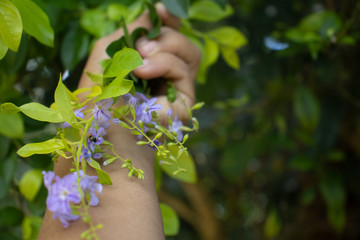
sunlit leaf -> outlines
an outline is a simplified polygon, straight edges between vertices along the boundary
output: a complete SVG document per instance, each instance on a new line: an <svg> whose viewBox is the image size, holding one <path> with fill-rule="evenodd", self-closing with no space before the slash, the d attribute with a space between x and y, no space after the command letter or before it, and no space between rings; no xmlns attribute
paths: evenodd
<svg viewBox="0 0 360 240"><path fill-rule="evenodd" d="M111 77L124 77L133 70L139 66L143 64L142 59L138 52L136 50L128 48L124 48L116 53L115 54L113 58L109 67L105 70L104 77L108 78Z"/></svg>
<svg viewBox="0 0 360 240"><path fill-rule="evenodd" d="M23 221L22 223L22 227L23 239L26 240L36 240L42 224L42 220L44 220L40 217L34 216L26 216Z"/></svg>
<svg viewBox="0 0 360 240"><path fill-rule="evenodd" d="M44 11L34 2L30 0L10 0L15 4L19 11L21 15L23 27L25 32L30 35L36 38L40 42L48 46L53 47L54 43L54 32L50 24L48 17Z"/></svg>
<svg viewBox="0 0 360 240"><path fill-rule="evenodd" d="M48 108L41 104L34 102L30 103L28 103L23 105L19 107L11 103L5 103L1 105L1 110L7 113L13 113L21 111L21 112L29 117L39 121L57 123L64 122L64 120L60 113L58 111Z"/></svg>
<svg viewBox="0 0 360 240"><path fill-rule="evenodd" d="M37 143L31 143L27 144L21 148L17 151L17 154L23 157L28 157L35 154L48 154L53 152L64 148L63 142L58 139L51 139L46 141Z"/></svg>
<svg viewBox="0 0 360 240"><path fill-rule="evenodd" d="M160 203L160 207L163 221L164 231L166 236L175 236L178 234L180 227L180 222L178 217L175 211L169 206L163 203Z"/></svg>
<svg viewBox="0 0 360 240"><path fill-rule="evenodd" d="M3 44L12 50L17 51L20 44L23 27L20 14L18 9L13 3L8 0L2 0L0 3L0 36L3 42L0 45L0 56L5 55L4 52L6 53Z"/></svg>
<svg viewBox="0 0 360 240"><path fill-rule="evenodd" d="M214 2L210 0L204 0L202 1L197 1L193 4L191 6L189 10L189 18L191 19L195 19L203 21L214 22L218 21L233 14L233 10L231 6L227 4L225 8L220 7L219 5Z"/></svg>
<svg viewBox="0 0 360 240"><path fill-rule="evenodd" d="M231 67L235 69L239 69L240 67L240 60L238 55L237 54L236 49L231 48L227 47L222 47L220 48L222 56L227 64Z"/></svg>
<svg viewBox="0 0 360 240"><path fill-rule="evenodd" d="M5 57L6 54L8 50L8 47L3 43L1 35L0 36L0 60Z"/></svg>
<svg viewBox="0 0 360 240"><path fill-rule="evenodd" d="M102 92L96 100L98 101L104 99L121 96L127 93L132 89L133 85L133 81L124 79L122 77L118 77L120 78L117 78L106 87L104 88Z"/></svg>
<svg viewBox="0 0 360 240"><path fill-rule="evenodd" d="M185 182L194 183L198 180L197 179L195 164L193 158L185 153L184 153L179 157L181 158L177 158L179 150L178 147L174 146L170 146L169 149L171 155L176 158L177 163L175 164L166 164L166 161L167 162L172 163L172 160L166 159L162 157L156 157L159 162L162 170L170 176L174 178ZM179 168L184 169L184 171L176 172ZM161 163L164 161L165 163Z"/></svg>
<svg viewBox="0 0 360 240"><path fill-rule="evenodd" d="M0 112L0 134L1 134L10 138L20 138L23 136L24 132L24 124L23 119L20 114L16 113L14 113L8 114L1 111Z"/></svg>
<svg viewBox="0 0 360 240"><path fill-rule="evenodd" d="M21 194L29 201L33 201L41 187L42 183L42 175L41 170L33 169L28 171L22 176L22 177L19 184L19 189Z"/></svg>
<svg viewBox="0 0 360 240"><path fill-rule="evenodd" d="M98 180L100 184L111 185L112 185L112 181L109 174L103 170L101 169L100 165L97 161L93 160L89 161L88 164L96 170L98 176Z"/></svg>
<svg viewBox="0 0 360 240"><path fill-rule="evenodd" d="M69 91L63 83L61 77L60 78L58 82L58 85L55 91L55 103L58 109L64 120L70 124L71 126L74 122L78 121L77 120L72 107L70 98Z"/></svg>
<svg viewBox="0 0 360 240"><path fill-rule="evenodd" d="M235 49L239 48L247 44L248 42L245 36L237 29L233 27L228 26L224 26L216 29L209 32L208 33L209 36L214 38L221 46L227 47Z"/></svg>

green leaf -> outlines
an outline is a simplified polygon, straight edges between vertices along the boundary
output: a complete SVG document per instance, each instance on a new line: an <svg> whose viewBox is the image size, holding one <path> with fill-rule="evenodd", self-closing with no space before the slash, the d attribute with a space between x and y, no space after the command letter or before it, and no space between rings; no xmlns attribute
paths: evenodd
<svg viewBox="0 0 360 240"><path fill-rule="evenodd" d="M54 151L64 149L64 145L63 142L58 139L51 139L46 141L37 143L31 143L27 144L18 150L16 153L22 157L28 157L35 154L48 154L54 152Z"/></svg>
<svg viewBox="0 0 360 240"><path fill-rule="evenodd" d="M276 209L272 209L268 214L266 218L265 224L265 228L264 230L266 238L272 239L278 235L282 227L281 220Z"/></svg>
<svg viewBox="0 0 360 240"><path fill-rule="evenodd" d="M42 184L42 175L41 170L33 169L28 171L22 176L22 177L19 184L19 189L21 194L29 201L33 201L39 191Z"/></svg>
<svg viewBox="0 0 360 240"><path fill-rule="evenodd" d="M24 212L19 209L15 207L9 206L1 209L0 210L0 226L8 227L15 226L21 223L24 217Z"/></svg>
<svg viewBox="0 0 360 240"><path fill-rule="evenodd" d="M101 168L98 162L94 160L92 160L87 163L96 170L98 177L98 179L99 183L107 185L112 185L112 181L109 174L103 170Z"/></svg>
<svg viewBox="0 0 360 240"><path fill-rule="evenodd" d="M53 47L54 43L54 32L50 24L48 17L40 7L30 0L10 0L15 4L19 11L22 19L22 23L24 28L24 31L28 34L36 38L40 42L48 46Z"/></svg>
<svg viewBox="0 0 360 240"><path fill-rule="evenodd" d="M0 35L2 42L0 45L3 45L3 44L12 50L16 52L20 44L23 27L20 14L18 8L14 4L7 0L2 0L0 3ZM5 48L6 47L2 46L0 50L0 56L4 54Z"/></svg>
<svg viewBox="0 0 360 240"><path fill-rule="evenodd" d="M164 231L166 236L175 236L178 234L180 227L180 222L178 217L175 211L169 206L163 203L160 203L160 208L162 216L163 221Z"/></svg>
<svg viewBox="0 0 360 240"><path fill-rule="evenodd" d="M66 69L70 70L74 69L79 62L84 58L85 58L88 53L89 46L90 40L89 35L85 34L85 33L80 27L78 23L70 23L62 42L61 46L60 53L61 60L65 68Z"/></svg>
<svg viewBox="0 0 360 240"><path fill-rule="evenodd" d="M340 232L344 229L346 220L345 211L345 202L346 196L345 189L342 182L341 177L337 173L333 172L326 172L320 182L320 187L321 193L327 205L328 213L328 219L331 224L335 229L336 231Z"/></svg>
<svg viewBox="0 0 360 240"><path fill-rule="evenodd" d="M190 9L189 10L189 19L195 19L203 21L212 22L216 22L233 14L233 10L231 6L227 4L225 8L221 8L219 5L214 2L210 0L201 0L203 1L198 1L191 5Z"/></svg>
<svg viewBox="0 0 360 240"><path fill-rule="evenodd" d="M23 239L26 240L36 240L42 224L42 219L41 217L33 216L26 216L23 221L22 223L22 227Z"/></svg>
<svg viewBox="0 0 360 240"><path fill-rule="evenodd" d="M313 131L317 126L319 121L320 115L320 109L319 104L314 94L307 88L301 86L296 89L294 97L294 113L297 118L301 124L304 128L310 131Z"/></svg>
<svg viewBox="0 0 360 240"><path fill-rule="evenodd" d="M207 36L205 34L204 39L204 47L202 50L202 60L199 69L197 77L197 79L200 83L204 83L206 82L207 74L209 67L215 63L218 58L219 54L219 47L217 43L213 40Z"/></svg>
<svg viewBox="0 0 360 240"><path fill-rule="evenodd" d="M5 103L1 105L1 110L7 113L13 113L21 111L21 112L29 117L39 121L57 123L63 122L65 121L59 112L55 110L45 107L45 106L38 103L32 102L34 103L28 103L23 105L19 107L11 103Z"/></svg>
<svg viewBox="0 0 360 240"><path fill-rule="evenodd" d="M215 29L209 32L208 33L209 36L214 38L214 40L218 42L222 46L231 48L236 49L241 47L247 44L248 42L245 36L237 29L233 27L226 26Z"/></svg>
<svg viewBox="0 0 360 240"><path fill-rule="evenodd" d="M133 85L133 81L124 79L119 77L120 78L117 78L106 87L103 89L102 94L95 100L98 101L104 99L121 96L127 93L132 89Z"/></svg>
<svg viewBox="0 0 360 240"><path fill-rule="evenodd" d="M115 21L120 21L123 17L127 23L128 21L128 17L130 14L129 9L125 6L121 4L115 3L111 4L107 7L107 15L110 20Z"/></svg>
<svg viewBox="0 0 360 240"><path fill-rule="evenodd" d="M156 157L160 164L162 170L166 173L173 178L186 182L191 183L195 183L197 180L196 170L194 161L191 156L186 153L184 153L179 157L181 158L177 158L179 150L177 146L169 146L168 150L169 150L171 155L176 158L177 162L175 165L172 161L173 160L166 159L162 157ZM179 168L185 169L185 171L181 171L175 174L174 174L178 169ZM166 164L166 162L173 163L171 164ZM163 160L165 163L161 164Z"/></svg>
<svg viewBox="0 0 360 240"><path fill-rule="evenodd" d="M181 18L187 18L188 16L189 2L191 1L187 0L161 0L161 1L170 12L176 16L180 17Z"/></svg>
<svg viewBox="0 0 360 240"><path fill-rule="evenodd" d="M22 137L24 133L24 123L22 118L20 114L16 113L9 114L0 111L0 134L1 134L10 138L22 138Z"/></svg>
<svg viewBox="0 0 360 240"><path fill-rule="evenodd" d="M90 80L96 84L102 85L103 83L103 76L102 74L92 73L85 70L84 71L86 74L90 79Z"/></svg>
<svg viewBox="0 0 360 240"><path fill-rule="evenodd" d="M56 88L54 97L55 99L55 103L58 109L64 120L70 124L71 126L75 122L77 122L77 120L72 107L70 98L69 91L63 83L60 75L60 79L59 79L57 88Z"/></svg>
<svg viewBox="0 0 360 240"><path fill-rule="evenodd" d="M153 26L151 30L146 35L148 39L153 39L159 36L160 32L160 29L162 25L162 23L161 19L157 13L156 9L153 4L149 3L146 4L149 12L149 16L152 27Z"/></svg>
<svg viewBox="0 0 360 240"><path fill-rule="evenodd" d="M64 135L66 139L72 142L77 142L81 140L81 135L79 129L71 127L69 128L64 128Z"/></svg>
<svg viewBox="0 0 360 240"><path fill-rule="evenodd" d="M231 67L235 69L239 69L240 67L240 60L237 54L236 49L231 48L227 47L220 47L221 53L226 63Z"/></svg>
<svg viewBox="0 0 360 240"><path fill-rule="evenodd" d="M124 48L116 53L113 57L113 58L109 67L105 70L104 75L105 78L118 77L124 77L133 70L139 66L143 64L142 59L138 52L136 50L128 48Z"/></svg>
<svg viewBox="0 0 360 240"><path fill-rule="evenodd" d="M1 34L0 36L0 60L4 58L8 50L8 48L2 40Z"/></svg>
<svg viewBox="0 0 360 240"><path fill-rule="evenodd" d="M80 20L81 27L88 32L98 38L105 36L111 33L116 30L116 24L108 20L107 12L105 11L107 10L102 7L92 9L85 11Z"/></svg>

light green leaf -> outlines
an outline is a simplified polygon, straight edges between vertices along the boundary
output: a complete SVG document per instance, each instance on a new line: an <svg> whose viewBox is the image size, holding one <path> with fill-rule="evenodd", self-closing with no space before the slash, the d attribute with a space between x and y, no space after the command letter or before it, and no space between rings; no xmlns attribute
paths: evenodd
<svg viewBox="0 0 360 240"><path fill-rule="evenodd" d="M18 150L16 153L22 157L28 157L35 154L48 154L54 152L54 151L64 149L64 145L62 141L58 139L51 139L46 141L37 143L31 143L27 144Z"/></svg>
<svg viewBox="0 0 360 240"><path fill-rule="evenodd" d="M21 194L29 201L33 201L41 187L42 183L42 175L41 171L36 169L32 169L32 170L27 171L22 177L19 184L19 189Z"/></svg>
<svg viewBox="0 0 360 240"><path fill-rule="evenodd" d="M17 113L8 114L0 111L0 135L2 135L6 136L10 138L22 138L22 137L24 133L24 123L22 117Z"/></svg>
<svg viewBox="0 0 360 240"><path fill-rule="evenodd" d="M3 43L1 35L0 36L0 60L4 58L8 50L8 47Z"/></svg>
<svg viewBox="0 0 360 240"><path fill-rule="evenodd" d="M172 14L181 18L187 18L188 16L189 2L191 1L187 0L161 0L161 1Z"/></svg>
<svg viewBox="0 0 360 240"><path fill-rule="evenodd" d="M48 46L53 47L54 43L54 32L50 24L48 17L40 7L30 0L11 0L19 10L24 28L24 31L28 34L36 38L40 42Z"/></svg>
<svg viewBox="0 0 360 240"><path fill-rule="evenodd" d="M222 46L231 48L236 49L241 47L247 44L248 42L245 36L237 29L233 27L226 26L222 27L221 27L209 32L208 33L209 36L214 38L214 40L218 42Z"/></svg>
<svg viewBox="0 0 360 240"><path fill-rule="evenodd" d="M310 131L313 131L317 126L319 121L320 115L320 109L319 104L314 94L307 88L301 86L296 89L293 102L294 104L294 113L297 118L301 124L304 128Z"/></svg>
<svg viewBox="0 0 360 240"><path fill-rule="evenodd" d="M227 4L225 8L221 8L219 5L212 1L208 0L200 0L202 1L197 1L193 4L191 6L189 10L189 19L195 19L203 21L214 22L218 21L233 14L233 10L231 6Z"/></svg>
<svg viewBox="0 0 360 240"><path fill-rule="evenodd" d="M265 223L265 230L264 228L265 236L270 239L271 239L277 236L279 233L282 227L281 220L276 209L272 209L268 214Z"/></svg>
<svg viewBox="0 0 360 240"><path fill-rule="evenodd" d="M88 10L84 12L84 13L81 17L80 23L82 28L91 34L99 38L107 35L116 30L116 24L108 20L108 15L107 17L106 9L100 6L100 7L93 9Z"/></svg>
<svg viewBox="0 0 360 240"><path fill-rule="evenodd" d="M57 88L56 87L54 99L55 97L55 103L58 109L64 120L70 124L71 126L75 122L77 122L77 120L72 107L70 98L69 91L63 83L61 77L60 75L60 77Z"/></svg>
<svg viewBox="0 0 360 240"><path fill-rule="evenodd" d="M166 173L173 178L186 182L191 183L195 183L197 180L196 170L194 161L193 161L192 157L185 152L179 157L181 158L177 158L179 150L177 146L169 146L169 150L171 155L176 158L177 162L178 163L174 163L172 160L166 159L162 157L156 157L160 164L162 170ZM180 168L186 170L184 171L176 172ZM171 163L172 164L167 164L167 163ZM173 173L178 172L175 174ZM164 162L166 163L161 163Z"/></svg>
<svg viewBox="0 0 360 240"><path fill-rule="evenodd" d="M69 128L64 128L64 135L66 139L73 142L77 142L81 140L81 137L79 129L71 127Z"/></svg>
<svg viewBox="0 0 360 240"><path fill-rule="evenodd" d="M110 4L107 8L107 15L110 20L115 21L120 21L123 17L127 23L128 22L127 20L130 13L127 7L121 4L113 3L114 4Z"/></svg>
<svg viewBox="0 0 360 240"><path fill-rule="evenodd" d="M178 217L175 211L169 206L163 203L160 203L160 207L163 221L164 231L166 236L175 236L178 234L180 227L180 222Z"/></svg>
<svg viewBox="0 0 360 240"><path fill-rule="evenodd" d="M110 65L106 70L105 68L104 76L105 78L118 77L124 77L133 70L139 66L143 64L142 59L140 55L136 50L128 48L125 48L121 50L114 54L112 61Z"/></svg>
<svg viewBox="0 0 360 240"><path fill-rule="evenodd" d="M26 240L36 240L42 224L42 219L41 217L33 216L26 216L23 221L22 223L22 227L23 239Z"/></svg>
<svg viewBox="0 0 360 240"><path fill-rule="evenodd" d="M239 69L240 67L240 60L237 54L236 49L227 47L220 47L221 53L226 63L231 67L235 69Z"/></svg>
<svg viewBox="0 0 360 240"><path fill-rule="evenodd" d="M104 99L121 96L127 93L132 89L133 85L133 81L124 79L121 77L119 77L117 78L107 86L104 88L101 94L96 100L97 101Z"/></svg>
<svg viewBox="0 0 360 240"><path fill-rule="evenodd" d="M103 76L102 74L92 73L85 70L84 71L86 74L90 79L90 80L96 84L102 85L103 83Z"/></svg>
<svg viewBox="0 0 360 240"><path fill-rule="evenodd" d="M204 41L204 47L202 50L202 60L199 69L197 77L197 80L201 83L205 83L206 81L207 73L210 66L215 63L218 58L219 54L219 47L217 43L213 40L207 36L205 34Z"/></svg>
<svg viewBox="0 0 360 240"><path fill-rule="evenodd" d="M23 27L19 11L14 4L7 0L2 0L0 3L0 36L2 40L2 46L4 43L7 47L16 52L20 44ZM0 47L3 49L0 52L5 52L4 47Z"/></svg>
<svg viewBox="0 0 360 240"><path fill-rule="evenodd" d="M11 103L5 103L1 105L1 110L7 113L13 113L21 111L21 112L29 117L39 121L49 122L56 123L64 122L63 118L59 112L50 108L45 107L45 106L38 103L32 102L34 103L28 103L23 105L19 107Z"/></svg>
<svg viewBox="0 0 360 240"><path fill-rule="evenodd" d="M98 179L99 183L107 185L112 185L112 181L109 174L103 170L101 168L98 162L94 160L92 160L87 163L96 170L98 177Z"/></svg>

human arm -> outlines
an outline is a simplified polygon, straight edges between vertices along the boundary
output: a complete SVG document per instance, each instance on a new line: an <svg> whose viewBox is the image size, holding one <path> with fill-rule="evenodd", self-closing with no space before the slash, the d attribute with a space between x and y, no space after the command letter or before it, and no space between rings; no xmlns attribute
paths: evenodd
<svg viewBox="0 0 360 240"><path fill-rule="evenodd" d="M136 145L137 139L125 129L118 126L111 126L106 137L108 141L114 143L115 151L124 158L128 158L132 160L134 166L141 169L145 172L145 179L128 178L127 171L121 168L121 164L116 162L102 168L111 175L113 185L104 187L99 206L88 209L96 226L99 222L105 227L97 232L101 239L164 239L163 233L161 215L155 187L154 169L154 151L149 147ZM163 27L161 36L156 41L156 49L150 52L146 51L147 42L143 39L137 43L140 54L144 57L145 66L135 70L135 74L146 79L164 77L174 82L186 104L191 105L194 100L193 82L200 58L199 52L185 37L174 34L175 30ZM64 229L59 221L52 221L51 212L47 211L44 220L39 239L78 239L82 232L89 227L81 221L72 222L68 228ZM97 73L103 72L98 62L108 57L105 51L108 44L122 36L122 29L118 31L98 41L95 46L89 58L85 68L88 72ZM72 166L71 160L59 159L54 168L55 175L63 176L68 173ZM159 100L166 107L170 107L184 120L185 111L180 102L173 104L167 103L165 96L158 96ZM166 25L176 27L179 23L177 19L160 9L159 13ZM145 14L128 27L130 31L139 26L151 28L148 18ZM94 85L84 73L79 84L79 88L90 87ZM91 168L87 168L87 175L97 175ZM184 45L187 49L181 49ZM174 45L174 35L176 37Z"/></svg>

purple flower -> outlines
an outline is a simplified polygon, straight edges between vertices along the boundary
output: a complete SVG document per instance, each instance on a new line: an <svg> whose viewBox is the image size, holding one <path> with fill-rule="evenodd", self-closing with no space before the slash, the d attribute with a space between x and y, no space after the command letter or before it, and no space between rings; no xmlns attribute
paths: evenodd
<svg viewBox="0 0 360 240"><path fill-rule="evenodd" d="M183 133L181 129L182 126L183 128L183 124L182 121L178 120L177 121L177 117L176 115L173 121L171 127L169 124L169 131L172 132L176 132L177 138L180 141L182 141L183 137Z"/></svg>
<svg viewBox="0 0 360 240"><path fill-rule="evenodd" d="M139 121L141 120L142 121L145 123L151 122L152 116L152 112L163 109L161 108L163 107L159 104L155 104L155 103L157 100L157 98L153 98L149 100L140 104L137 108L136 111L136 120Z"/></svg>
<svg viewBox="0 0 360 240"><path fill-rule="evenodd" d="M95 193L95 192L102 193L103 186L99 183L97 183L98 177L96 176L91 176L84 174L84 173L81 169L79 172L80 177L82 177L80 181L80 185L82 190L85 194L88 193L90 194L90 205L93 206L97 206L99 202L99 200Z"/></svg>
<svg viewBox="0 0 360 240"><path fill-rule="evenodd" d="M85 159L88 163L91 159L91 153L89 149L84 146L83 146L81 150L82 153L80 157L80 161L81 163L82 159Z"/></svg>
<svg viewBox="0 0 360 240"><path fill-rule="evenodd" d="M82 119L84 118L84 113L81 112L82 110L86 108L86 106L83 107L74 111L75 116ZM71 125L67 122L64 122L63 126L61 127L64 128L69 128L70 126Z"/></svg>
<svg viewBox="0 0 360 240"><path fill-rule="evenodd" d="M148 145L153 149L156 149L156 147L157 146L161 145L161 142L158 140L156 139L152 142L156 145L156 146L155 146L149 143Z"/></svg>
<svg viewBox="0 0 360 240"><path fill-rule="evenodd" d="M99 101L95 103L95 106L93 110L95 120L100 123L103 122L107 122L112 118L111 114L109 110L111 107L113 103L113 99L111 98L107 99L104 99Z"/></svg>
<svg viewBox="0 0 360 240"><path fill-rule="evenodd" d="M97 131L96 128L92 128L91 130L90 128L90 134L91 134L88 139L87 144L89 149L93 152L95 151L95 145L99 145L102 144L103 140L102 136L105 132L104 133L104 128L99 128Z"/></svg>
<svg viewBox="0 0 360 240"><path fill-rule="evenodd" d="M65 227L66 229L69 225L68 221L76 220L80 217L73 214L71 209L70 202L75 203L80 203L81 199L81 195L76 186L76 182L77 176L73 174L69 174L61 178L59 176L55 176L55 181L52 185L51 183L54 178L54 173L50 171L51 172L47 172L43 172L45 186L47 187L49 193L46 201L47 206L50 211L53 212L53 218L55 221L58 217L64 228Z"/></svg>

